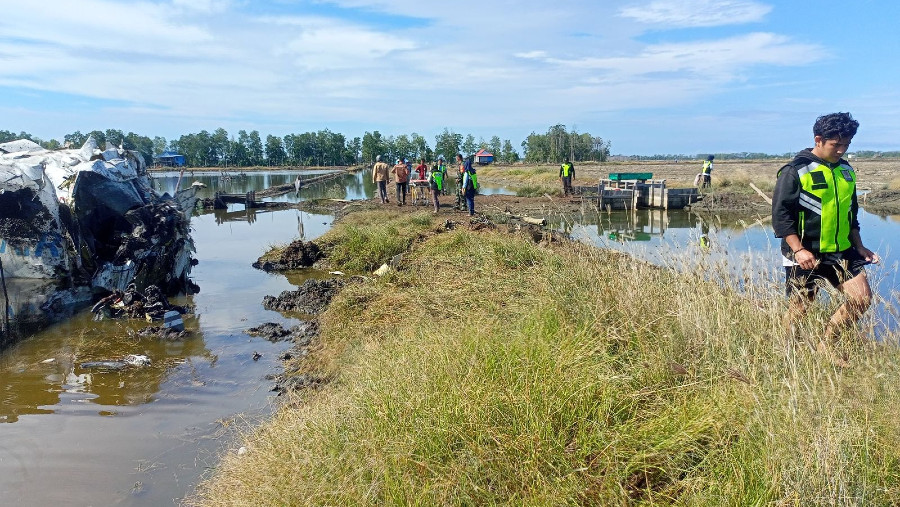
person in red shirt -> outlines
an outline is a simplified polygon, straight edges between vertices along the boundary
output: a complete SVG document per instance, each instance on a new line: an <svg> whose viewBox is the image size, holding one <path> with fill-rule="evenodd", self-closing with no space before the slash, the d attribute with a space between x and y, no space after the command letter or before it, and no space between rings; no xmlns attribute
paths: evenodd
<svg viewBox="0 0 900 507"><path fill-rule="evenodd" d="M425 158L420 158L419 164L415 169L418 175L417 179L422 180L426 179L426 174L428 169L426 163Z"/></svg>

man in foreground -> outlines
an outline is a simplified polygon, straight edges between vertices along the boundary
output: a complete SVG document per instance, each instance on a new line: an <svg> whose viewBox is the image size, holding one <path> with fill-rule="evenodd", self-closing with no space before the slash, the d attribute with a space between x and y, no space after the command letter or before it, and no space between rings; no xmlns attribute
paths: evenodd
<svg viewBox="0 0 900 507"><path fill-rule="evenodd" d="M775 236L782 239L781 247L786 276L786 291L790 299L790 307L785 319L786 326L804 315L809 304L816 296L816 280L826 281L846 295L846 300L830 318L819 346L820 350L825 350L836 341L843 329L855 323L871 304L872 295L864 267L867 263L879 263L879 257L863 245L860 235L855 171L842 157L847 150L860 124L848 113L834 113L818 117L813 128L815 147L798 152L793 160L779 171L773 197L772 220Z"/></svg>

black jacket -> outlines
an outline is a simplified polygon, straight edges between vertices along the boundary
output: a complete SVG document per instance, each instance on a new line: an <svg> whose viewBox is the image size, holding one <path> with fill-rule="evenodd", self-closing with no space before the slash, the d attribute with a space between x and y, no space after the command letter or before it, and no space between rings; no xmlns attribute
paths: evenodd
<svg viewBox="0 0 900 507"><path fill-rule="evenodd" d="M781 250L784 255L790 256L791 250L783 238L788 235L793 234L799 235L799 213L801 209L799 203L801 188L798 173L798 169L806 166L812 162L816 162L831 168L841 164L850 166L845 160L841 159L838 163L832 164L812 154L810 149L805 149L797 154L792 161L779 170L772 200L772 224L775 237L782 238ZM812 227L807 227L801 240L804 247L814 253L818 253L818 228L814 222ZM851 207L851 229L859 230L857 197L854 192Z"/></svg>

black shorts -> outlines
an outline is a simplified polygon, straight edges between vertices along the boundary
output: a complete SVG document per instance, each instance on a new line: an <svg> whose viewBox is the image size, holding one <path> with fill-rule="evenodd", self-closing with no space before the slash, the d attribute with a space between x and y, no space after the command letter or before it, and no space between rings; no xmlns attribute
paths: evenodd
<svg viewBox="0 0 900 507"><path fill-rule="evenodd" d="M816 254L816 258L820 260L819 264L811 270L806 270L797 265L784 267L786 278L786 295L790 297L794 294L800 294L809 296L815 294L818 280L824 281L836 288L846 281L864 272L864 266L869 263L854 249L852 248L838 254L831 254L832 259L823 259L822 254ZM840 259L833 259L837 255Z"/></svg>

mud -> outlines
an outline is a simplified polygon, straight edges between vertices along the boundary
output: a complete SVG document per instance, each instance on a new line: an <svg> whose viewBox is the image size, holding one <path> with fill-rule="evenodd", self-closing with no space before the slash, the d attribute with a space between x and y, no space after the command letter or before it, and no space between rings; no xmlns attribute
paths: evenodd
<svg viewBox="0 0 900 507"><path fill-rule="evenodd" d="M732 214L758 214L760 213L771 214L771 205L760 197L741 193L727 192L719 191L714 193L710 193L702 195L700 200L685 208L696 212L720 213L725 212Z"/></svg>
<svg viewBox="0 0 900 507"><path fill-rule="evenodd" d="M264 308L275 311L284 312L295 312L313 315L321 313L327 306L337 291L344 286L346 282L337 279L321 280L310 279L305 282L295 291L284 291L277 297L265 296L263 300Z"/></svg>
<svg viewBox="0 0 900 507"><path fill-rule="evenodd" d="M310 242L305 242L300 239L291 243L286 247L277 251L274 258L270 258L268 254L261 257L252 264L253 267L267 272L293 270L312 266L323 257L323 253L317 244Z"/></svg>
<svg viewBox="0 0 900 507"><path fill-rule="evenodd" d="M135 333L135 337L148 338L153 338L162 341L181 341L192 337L193 333L187 329L179 331L172 328L166 328L158 326L148 326Z"/></svg>
<svg viewBox="0 0 900 507"><path fill-rule="evenodd" d="M860 205L868 212L883 216L900 214L900 190L888 189L875 190L864 195L859 199Z"/></svg>

